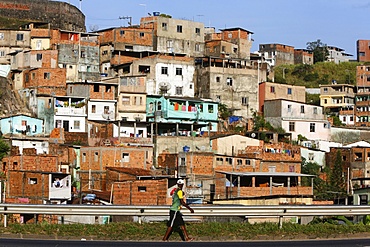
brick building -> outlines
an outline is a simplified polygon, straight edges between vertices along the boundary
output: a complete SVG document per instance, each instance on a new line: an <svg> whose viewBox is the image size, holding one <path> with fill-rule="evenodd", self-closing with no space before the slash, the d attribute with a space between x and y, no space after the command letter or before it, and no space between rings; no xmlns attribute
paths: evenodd
<svg viewBox="0 0 370 247"><path fill-rule="evenodd" d="M161 176L161 173L159 173L154 170L147 170L139 168L110 167L109 167L108 166L106 178L108 191L110 190L114 204L133 205L164 205L168 204L168 181L165 176Z"/></svg>
<svg viewBox="0 0 370 247"><path fill-rule="evenodd" d="M357 61L360 62L365 62L370 61L370 40L357 40L356 44L357 50Z"/></svg>
<svg viewBox="0 0 370 247"><path fill-rule="evenodd" d="M149 170L152 165L151 163L152 147L138 147L106 146L98 146L96 147L81 147L79 150L79 155L76 162L79 166L77 179L80 181L82 190L92 189L99 190L109 190L106 185L106 171L107 167L115 167L138 168Z"/></svg>

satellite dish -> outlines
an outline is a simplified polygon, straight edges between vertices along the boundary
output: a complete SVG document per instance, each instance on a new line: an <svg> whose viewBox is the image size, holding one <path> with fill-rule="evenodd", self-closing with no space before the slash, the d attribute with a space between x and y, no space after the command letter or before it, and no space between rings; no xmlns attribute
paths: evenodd
<svg viewBox="0 0 370 247"><path fill-rule="evenodd" d="M134 117L135 121L139 122L140 121L144 119L144 116L140 114L135 114Z"/></svg>
<svg viewBox="0 0 370 247"><path fill-rule="evenodd" d="M104 113L103 112L102 117L106 120L110 121L111 120L115 120L114 117L115 119L114 112L112 111L108 111L110 112Z"/></svg>
<svg viewBox="0 0 370 247"><path fill-rule="evenodd" d="M160 90L163 91L168 91L171 87L171 85L167 82L160 82L159 85Z"/></svg>

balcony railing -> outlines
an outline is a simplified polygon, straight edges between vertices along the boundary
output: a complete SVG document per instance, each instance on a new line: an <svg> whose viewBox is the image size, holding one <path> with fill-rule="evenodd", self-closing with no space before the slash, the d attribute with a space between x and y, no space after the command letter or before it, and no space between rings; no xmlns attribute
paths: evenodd
<svg viewBox="0 0 370 247"><path fill-rule="evenodd" d="M65 107L56 107L55 110L56 115L86 115L85 108L81 108Z"/></svg>

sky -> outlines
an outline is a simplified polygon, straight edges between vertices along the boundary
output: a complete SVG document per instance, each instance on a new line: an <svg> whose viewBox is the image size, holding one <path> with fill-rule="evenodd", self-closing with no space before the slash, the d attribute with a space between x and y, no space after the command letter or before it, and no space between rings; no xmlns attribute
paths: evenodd
<svg viewBox="0 0 370 247"><path fill-rule="evenodd" d="M78 7L84 13L87 31L98 28L103 29L113 27L128 26L128 20L121 17L132 17L132 24L140 24L140 18L148 15L148 13L158 12L170 15L176 19L185 19L204 23L205 27L213 27L218 31L225 28L239 27L254 32L252 36L254 40L251 52L258 51L259 44L277 43L292 46L298 49L307 47L307 42L312 42L320 39L322 43L344 49L346 53L352 54L356 60L356 41L360 39L370 39L370 0L239 0L144 0L62 0Z"/></svg>

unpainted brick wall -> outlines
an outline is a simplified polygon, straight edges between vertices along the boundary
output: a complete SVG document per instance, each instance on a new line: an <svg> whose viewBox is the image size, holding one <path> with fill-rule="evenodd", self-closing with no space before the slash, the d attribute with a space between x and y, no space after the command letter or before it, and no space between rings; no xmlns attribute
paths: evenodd
<svg viewBox="0 0 370 247"><path fill-rule="evenodd" d="M116 205L167 205L167 178L162 180L138 180L134 181L126 182L115 183L113 189L113 203Z"/></svg>
<svg viewBox="0 0 370 247"><path fill-rule="evenodd" d="M8 178L8 184L9 188L7 191L7 198L29 198L35 202L42 203L42 200L48 199L49 191L49 175L47 174L30 172L20 171L9 171L7 178ZM37 184L31 184L29 179L37 180Z"/></svg>

